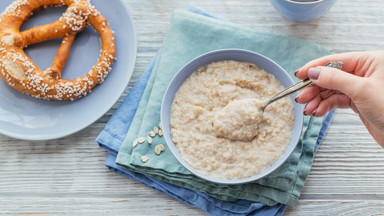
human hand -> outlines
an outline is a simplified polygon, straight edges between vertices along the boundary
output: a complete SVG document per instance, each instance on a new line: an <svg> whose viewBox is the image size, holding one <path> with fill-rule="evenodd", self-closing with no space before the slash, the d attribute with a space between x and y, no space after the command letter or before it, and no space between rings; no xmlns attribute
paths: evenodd
<svg viewBox="0 0 384 216"><path fill-rule="evenodd" d="M370 133L379 144L384 148L384 51L367 51L365 52L356 52L344 53L326 56L309 62L294 73L300 79L305 79L309 77L315 85L304 89L295 99L298 103L305 104L304 115L324 116L327 112L337 108L351 108L356 112ZM343 62L343 66L342 70L321 66L330 61L339 61Z"/></svg>

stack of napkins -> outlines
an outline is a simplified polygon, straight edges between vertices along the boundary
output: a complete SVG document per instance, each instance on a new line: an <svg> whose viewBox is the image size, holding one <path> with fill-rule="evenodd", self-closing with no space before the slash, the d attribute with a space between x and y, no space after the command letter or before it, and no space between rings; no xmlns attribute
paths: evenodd
<svg viewBox="0 0 384 216"><path fill-rule="evenodd" d="M163 45L158 54L103 130L97 139L99 145L111 152L105 164L114 171L137 180L152 188L183 202L202 209L210 214L225 215L261 214L270 215L282 215L287 205L294 205L298 199L305 180L310 170L315 152L322 139L332 117L333 113L323 118L305 117L303 132L297 147L291 156L280 168L263 179L250 183L238 185L221 185L203 180L195 176L183 167L173 156L167 147L164 139L160 136L153 137L152 146L147 143L139 144L133 147L134 140L140 137L147 137L149 132L160 123L160 109L163 96L170 81L177 72L188 62L194 58L206 52L218 49L231 48L246 49L260 53L274 60L290 73L303 65L310 60L330 54L330 50L319 46L313 43L268 33L258 32L216 19L192 6L190 12L182 11L177 11L173 13L171 24ZM154 154L154 149L157 144L163 144L166 148L160 155ZM145 163L140 159L144 154L150 159Z"/></svg>

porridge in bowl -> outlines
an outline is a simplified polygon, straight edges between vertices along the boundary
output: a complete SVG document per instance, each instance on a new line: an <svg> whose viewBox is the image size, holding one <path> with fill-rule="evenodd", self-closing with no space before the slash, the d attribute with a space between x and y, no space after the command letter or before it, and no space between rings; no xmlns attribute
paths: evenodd
<svg viewBox="0 0 384 216"><path fill-rule="evenodd" d="M282 90L283 86L275 77L251 63L227 60L212 63L200 68L187 78L176 93L170 111L170 125L173 143L185 161L191 166L205 175L221 179L237 179L246 178L262 172L280 158L290 141L294 123L294 111L293 104L289 97L283 98L271 104L262 112L260 108L263 102Z"/></svg>

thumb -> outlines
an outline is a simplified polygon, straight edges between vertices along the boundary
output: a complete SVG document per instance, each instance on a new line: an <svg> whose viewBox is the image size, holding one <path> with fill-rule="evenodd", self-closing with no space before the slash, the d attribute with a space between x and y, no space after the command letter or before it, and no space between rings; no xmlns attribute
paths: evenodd
<svg viewBox="0 0 384 216"><path fill-rule="evenodd" d="M362 84L363 78L357 76L343 71L341 70L329 67L322 67L318 67L310 68L308 71L308 76L312 81L316 85L323 88L334 90L336 90L347 95L347 96L352 97L358 92L358 86Z"/></svg>

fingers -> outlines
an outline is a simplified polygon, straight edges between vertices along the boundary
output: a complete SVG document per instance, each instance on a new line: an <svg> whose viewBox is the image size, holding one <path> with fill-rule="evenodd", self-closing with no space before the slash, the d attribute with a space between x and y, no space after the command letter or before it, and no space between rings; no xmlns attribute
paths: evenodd
<svg viewBox="0 0 384 216"><path fill-rule="evenodd" d="M354 75L334 68L324 67L317 67L315 68L310 68L308 71L308 75L314 84L320 87L327 89L336 90L340 92L345 94L350 97L353 98L359 97L360 94L364 94L361 91L362 87L368 82L367 79L359 77Z"/></svg>
<svg viewBox="0 0 384 216"><path fill-rule="evenodd" d="M318 117L325 115L328 112L334 109L339 108L350 108L351 106L351 101L349 97L343 94L341 94L337 93L332 95L325 99L321 99L320 95L317 95L313 100L309 101L304 109L304 114L306 115L310 115Z"/></svg>
<svg viewBox="0 0 384 216"><path fill-rule="evenodd" d="M360 68L366 61L369 56L370 56L369 52L349 52L345 53L337 54L325 56L311 61L306 64L295 72L295 76L300 79L304 79L308 78L307 72L310 68L320 66L322 66L329 62L335 61L339 61L343 62L343 65L342 70L350 73L354 73L356 70L356 68Z"/></svg>
<svg viewBox="0 0 384 216"><path fill-rule="evenodd" d="M337 94L341 96L342 94L336 91L332 90L322 89L316 86L312 86L303 90L295 99L296 102L303 104L308 104L305 106L304 113L306 115L312 115L313 113L318 107L321 102L324 101L334 95Z"/></svg>
<svg viewBox="0 0 384 216"><path fill-rule="evenodd" d="M299 103L303 104L308 102L310 101L320 93L320 90L318 86L312 86L308 87L303 89L303 90L295 99L296 102Z"/></svg>
<svg viewBox="0 0 384 216"><path fill-rule="evenodd" d="M312 86L304 89L295 99L295 101L302 104L306 104L303 112L306 115L322 116L327 112L337 108L349 108L352 106L351 101L349 97L335 90L323 89L317 86Z"/></svg>
<svg viewBox="0 0 384 216"><path fill-rule="evenodd" d="M304 89L295 99L296 102L302 104L304 104L309 102L317 96L319 95L322 100L326 99L335 94L339 93L338 91L326 89L323 89L317 86L312 86Z"/></svg>
<svg viewBox="0 0 384 216"><path fill-rule="evenodd" d="M303 111L304 115L312 115L317 111L318 107L321 102L321 99L319 95L318 95L312 99L312 100L308 102Z"/></svg>

